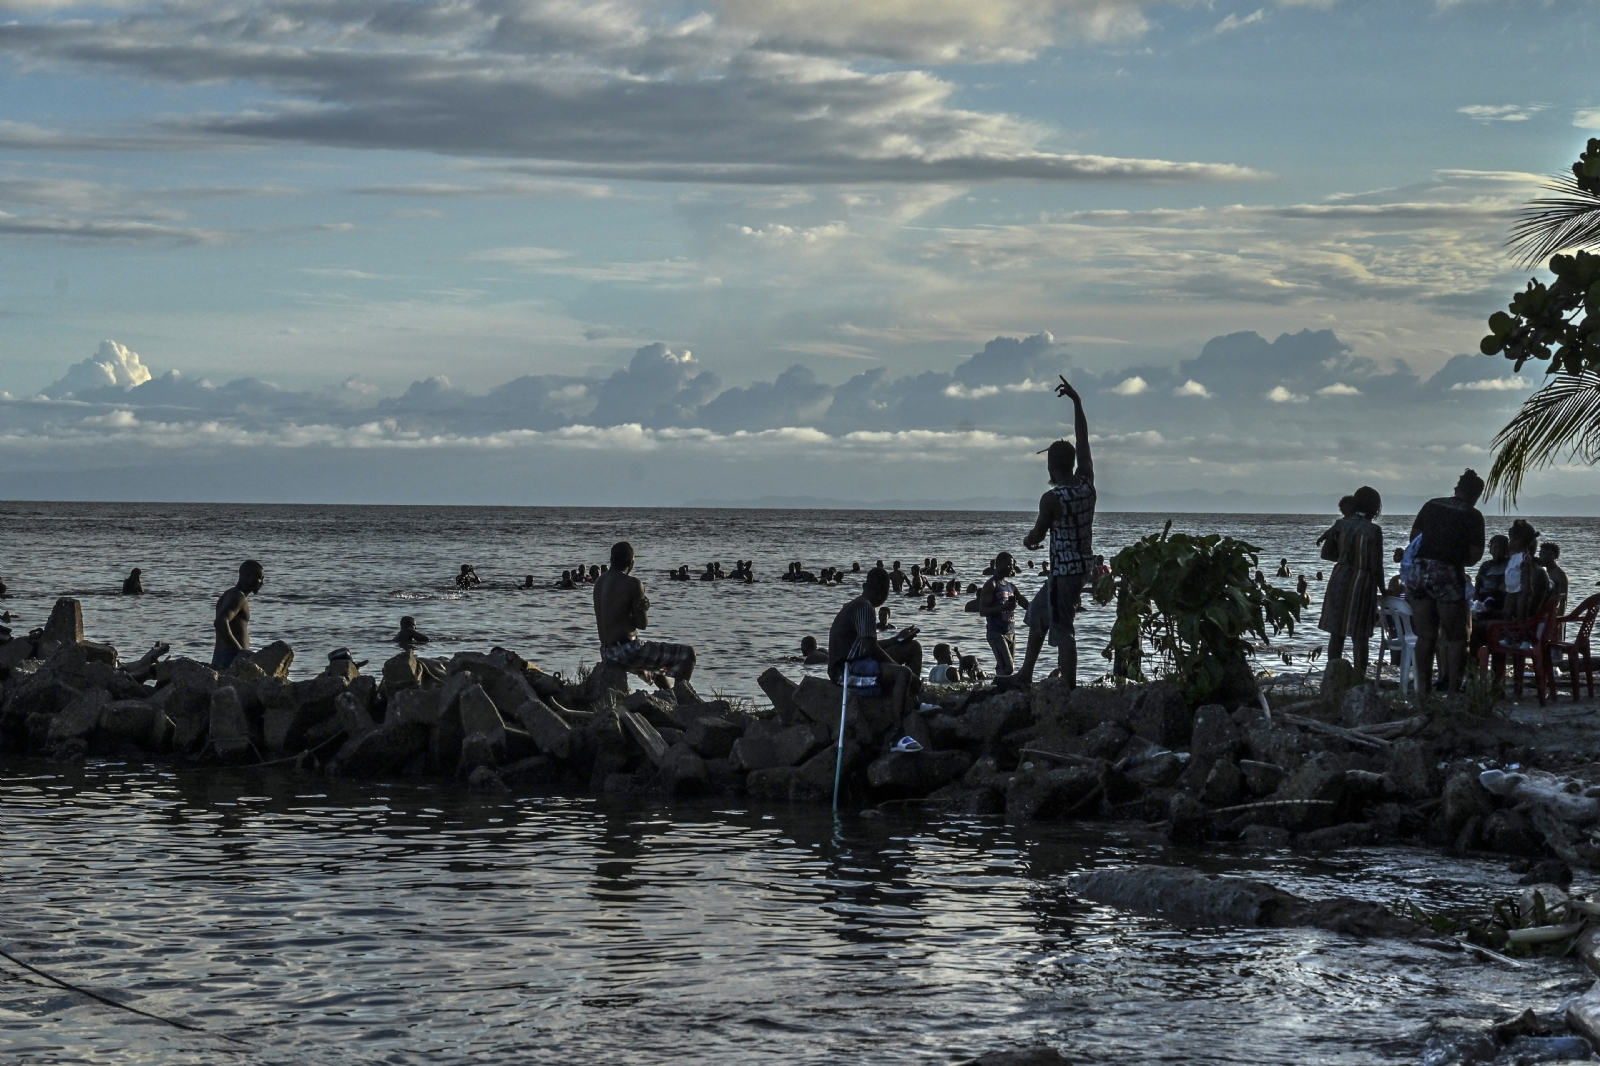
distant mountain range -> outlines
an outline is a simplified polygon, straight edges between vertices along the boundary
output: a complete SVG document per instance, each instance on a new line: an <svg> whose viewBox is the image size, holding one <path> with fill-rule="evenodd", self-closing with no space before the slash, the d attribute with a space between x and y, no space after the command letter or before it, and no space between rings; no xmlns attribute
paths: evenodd
<svg viewBox="0 0 1600 1066"><path fill-rule="evenodd" d="M1219 492L1185 490L1128 495L1102 494L1097 509L1107 512L1173 513L1336 514L1336 501L1323 494L1267 494L1230 490ZM750 499L731 500L700 498L687 501L683 506L700 508L961 511L1034 511L1038 498L972 497L957 499L899 499L868 501L828 497L768 495ZM1493 503L1482 507L1486 514L1512 513L1536 516L1571 517L1600 516L1600 495L1568 496L1548 494L1523 498L1514 512L1505 512ZM1385 511L1394 514L1414 514L1427 497L1395 495L1385 497Z"/></svg>

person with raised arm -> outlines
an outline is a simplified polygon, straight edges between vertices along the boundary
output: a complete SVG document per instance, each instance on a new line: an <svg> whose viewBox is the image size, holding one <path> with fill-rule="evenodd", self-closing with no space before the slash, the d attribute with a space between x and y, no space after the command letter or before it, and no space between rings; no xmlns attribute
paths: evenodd
<svg viewBox="0 0 1600 1066"><path fill-rule="evenodd" d="M1079 392L1061 375L1056 395L1073 400L1074 409L1074 444L1058 439L1047 448L1047 469L1051 487L1041 496L1037 520L1023 542L1028 551L1037 550L1049 536L1049 558L1045 580L1024 616L1030 629L1024 660L1012 683L1024 688L1031 685L1032 674L1046 637L1058 650L1058 674L1069 689L1077 685L1077 651L1074 622L1079 597L1093 565L1092 534L1097 497L1086 417Z"/></svg>

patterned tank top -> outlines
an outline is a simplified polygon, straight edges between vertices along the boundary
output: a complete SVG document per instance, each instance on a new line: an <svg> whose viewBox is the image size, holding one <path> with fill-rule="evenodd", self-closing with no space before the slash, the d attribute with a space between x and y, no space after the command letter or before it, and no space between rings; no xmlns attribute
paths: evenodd
<svg viewBox="0 0 1600 1066"><path fill-rule="evenodd" d="M1075 485L1053 485L1051 491L1056 494L1061 505L1061 512L1051 525L1049 537L1051 572L1053 576L1062 576L1088 574L1092 565L1092 530L1097 494L1092 482L1086 479Z"/></svg>

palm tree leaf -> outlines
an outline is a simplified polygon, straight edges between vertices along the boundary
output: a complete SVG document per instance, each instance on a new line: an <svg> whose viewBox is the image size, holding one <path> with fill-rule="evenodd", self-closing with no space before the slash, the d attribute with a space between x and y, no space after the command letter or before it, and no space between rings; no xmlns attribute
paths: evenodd
<svg viewBox="0 0 1600 1066"><path fill-rule="evenodd" d="M1572 176L1553 178L1548 188L1561 195L1534 199L1521 209L1518 221L1513 225L1507 245L1516 252L1520 265L1533 267L1553 254L1567 249L1583 247L1600 247L1600 196L1583 189Z"/></svg>
<svg viewBox="0 0 1600 1066"><path fill-rule="evenodd" d="M1498 450L1485 483L1489 494L1500 493L1506 502L1514 505L1529 472L1548 467L1563 458L1578 458L1591 465L1600 463L1600 374L1587 371L1576 374L1552 374L1545 385L1526 399L1518 412L1492 441Z"/></svg>

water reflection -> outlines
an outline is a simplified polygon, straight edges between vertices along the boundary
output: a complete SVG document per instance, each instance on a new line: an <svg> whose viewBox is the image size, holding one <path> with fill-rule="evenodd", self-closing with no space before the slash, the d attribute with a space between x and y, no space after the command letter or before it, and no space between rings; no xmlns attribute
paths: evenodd
<svg viewBox="0 0 1600 1066"><path fill-rule="evenodd" d="M1409 945L1359 943L1312 930L1182 931L1075 899L1065 885L1072 871L1105 864L1175 860L1262 874L1308 896L1345 892L1387 901L1408 894L1430 904L1478 899L1512 879L1500 868L1395 849L1318 861L1277 854L1180 855L1126 827L1010 826L975 818L833 819L826 810L713 802L672 805L530 796L481 799L442 785L407 782L367 786L260 768L205 772L127 765L69 767L0 762L0 882L6 886L0 940L33 963L152 1010L246 1037L249 1062L459 1063L514 1060L625 1063L702 1059L787 1063L936 1061L1037 1040L1056 1042L1080 1062L1414 1062L1428 1037L1530 1005L1548 1009L1584 981L1573 964L1556 961L1516 973ZM130 1019L12 975L0 980L0 1061L219 1062L217 1041Z"/></svg>

